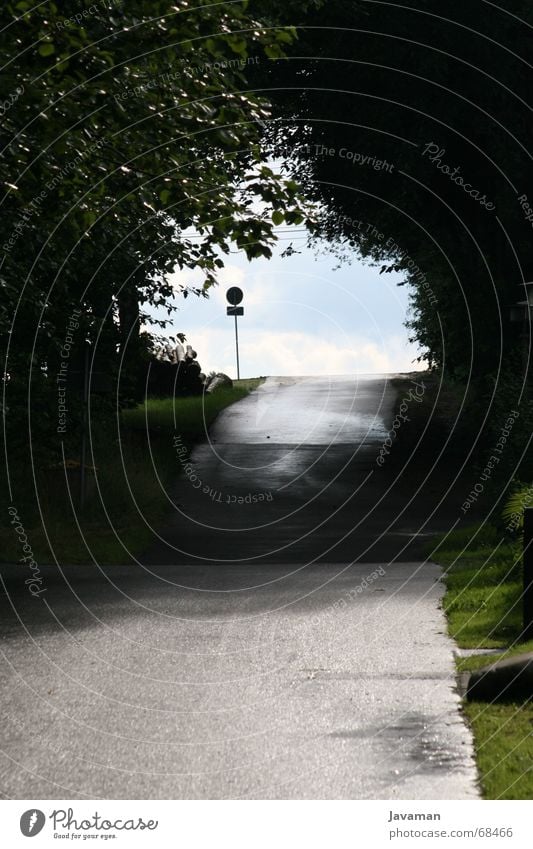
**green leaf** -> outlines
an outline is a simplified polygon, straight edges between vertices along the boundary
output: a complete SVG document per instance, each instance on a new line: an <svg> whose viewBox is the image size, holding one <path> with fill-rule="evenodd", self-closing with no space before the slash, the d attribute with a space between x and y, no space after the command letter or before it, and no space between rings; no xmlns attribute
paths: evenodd
<svg viewBox="0 0 533 849"><path fill-rule="evenodd" d="M95 223L97 217L95 211L85 211L82 217L84 226L86 230L89 230L91 226Z"/></svg>
<svg viewBox="0 0 533 849"><path fill-rule="evenodd" d="M284 221L284 213L279 210L275 210L272 215L272 218L274 225L278 226L282 224Z"/></svg>
<svg viewBox="0 0 533 849"><path fill-rule="evenodd" d="M295 37L295 33L287 30L280 30L276 32L276 37L279 42L290 44L292 43Z"/></svg>
<svg viewBox="0 0 533 849"><path fill-rule="evenodd" d="M246 43L243 39L235 38L229 42L232 51L238 54L245 55L246 53L246 47L247 47Z"/></svg>
<svg viewBox="0 0 533 849"><path fill-rule="evenodd" d="M286 189L292 193L294 193L298 191L299 187L298 183L293 180L287 180L285 183Z"/></svg>
<svg viewBox="0 0 533 849"><path fill-rule="evenodd" d="M161 191L159 196L162 203L166 206L170 198L170 191L167 189L165 189Z"/></svg>
<svg viewBox="0 0 533 849"><path fill-rule="evenodd" d="M264 49L266 54L268 58L273 59L285 58L285 55L279 45L275 44L273 45L267 45Z"/></svg>
<svg viewBox="0 0 533 849"><path fill-rule="evenodd" d="M303 216L296 212L289 212L286 217L287 223L293 225L300 225L304 220Z"/></svg>
<svg viewBox="0 0 533 849"><path fill-rule="evenodd" d="M55 53L55 47L53 43L49 42L45 42L40 46L38 51L41 56L46 57L51 55Z"/></svg>

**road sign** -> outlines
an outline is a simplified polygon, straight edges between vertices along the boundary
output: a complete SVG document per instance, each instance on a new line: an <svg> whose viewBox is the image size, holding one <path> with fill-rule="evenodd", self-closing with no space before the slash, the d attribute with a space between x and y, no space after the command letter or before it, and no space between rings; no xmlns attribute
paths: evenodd
<svg viewBox="0 0 533 849"><path fill-rule="evenodd" d="M241 306L237 306L243 301L243 292L239 287L234 286L227 289L226 296L228 302L231 306L227 307L227 316L234 316L235 324L236 363L237 365L237 378L240 379L239 348L237 318L244 315L244 308Z"/></svg>
<svg viewBox="0 0 533 849"><path fill-rule="evenodd" d="M239 287L233 286L228 289L226 295L227 300L232 306L236 306L242 302L243 298L243 292Z"/></svg>

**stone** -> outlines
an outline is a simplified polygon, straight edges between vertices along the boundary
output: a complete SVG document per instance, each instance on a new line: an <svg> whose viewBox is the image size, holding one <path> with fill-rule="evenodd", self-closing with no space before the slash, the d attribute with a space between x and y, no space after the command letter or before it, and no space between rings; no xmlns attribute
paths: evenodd
<svg viewBox="0 0 533 849"><path fill-rule="evenodd" d="M533 698L533 651L497 662L471 673L467 688L466 696L469 701L523 701Z"/></svg>
<svg viewBox="0 0 533 849"><path fill-rule="evenodd" d="M222 388L233 388L233 382L229 376L223 373L218 373L211 377L207 378L205 391L210 393Z"/></svg>

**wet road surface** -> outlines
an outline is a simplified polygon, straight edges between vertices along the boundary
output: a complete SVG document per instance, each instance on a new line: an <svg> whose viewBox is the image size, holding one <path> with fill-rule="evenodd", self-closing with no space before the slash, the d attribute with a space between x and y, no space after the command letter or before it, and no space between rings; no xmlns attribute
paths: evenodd
<svg viewBox="0 0 533 849"><path fill-rule="evenodd" d="M432 495L416 493L418 477L398 484L398 471L375 462L391 424L394 394L387 379L324 378L292 380L274 379L220 417L208 444L199 447L170 495L179 507L169 528L143 560L144 566L42 568L45 593L39 601L28 594L17 566L0 567L9 595L2 595L2 706L4 742L0 763L0 788L5 796L15 798L306 798L463 799L478 797L471 739L459 713L452 652L440 606L440 571L418 554L433 510Z"/></svg>
<svg viewBox="0 0 533 849"><path fill-rule="evenodd" d="M175 511L172 523L142 561L150 565L184 563L339 562L419 559L431 530L438 526L427 485L421 486L420 473L409 467L400 471L389 462L385 444L392 422L392 407L396 393L385 378L354 377L271 378L248 398L225 411L210 433L210 440L196 449L172 496ZM180 466L180 444L177 440L176 463ZM416 404L416 387L413 383L411 404ZM381 451L383 465L376 463Z"/></svg>

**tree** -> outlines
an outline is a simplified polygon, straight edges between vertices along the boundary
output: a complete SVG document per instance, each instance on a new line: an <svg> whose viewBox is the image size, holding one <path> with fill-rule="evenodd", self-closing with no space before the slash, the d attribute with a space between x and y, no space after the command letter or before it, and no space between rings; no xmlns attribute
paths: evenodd
<svg viewBox="0 0 533 849"><path fill-rule="evenodd" d="M23 0L5 4L1 12L0 56L4 74L3 124L1 134L0 180L3 188L0 244L2 248L0 333L6 354L7 403L13 428L20 434L29 385L44 404L61 364L70 314L79 308L68 365L71 372L80 371L85 339L92 343L92 367L118 372L128 338L132 363L145 304L167 304L174 291L168 277L175 268L202 268L205 285L195 293L203 296L214 281L232 242L251 258L270 255L274 237L272 216L283 210L288 220L300 221L301 204L295 183L281 177L264 164L260 123L269 117L268 101L248 90L245 69L269 56L280 56L296 35L291 28L265 25L259 2L221 3L129 0L124 4L111 0L36 4ZM52 412L39 418L48 437L54 432ZM191 229L202 238L190 238Z"/></svg>
<svg viewBox="0 0 533 849"><path fill-rule="evenodd" d="M323 209L321 233L353 256L354 249L383 266L402 270L412 289L411 330L429 364L446 365L449 374L464 381L473 376L478 388L505 363L514 368L519 340L509 317L509 306L525 294L519 287L533 272L531 229L521 202L532 173L528 137L530 89L525 66L532 10L526 0L515 0L501 8L479 1L452 7L438 0L407 0L400 4L333 0L317 13L312 11L299 21L298 57L256 69L256 83L268 89L278 120L268 129L274 151L292 163L292 174Z"/></svg>

